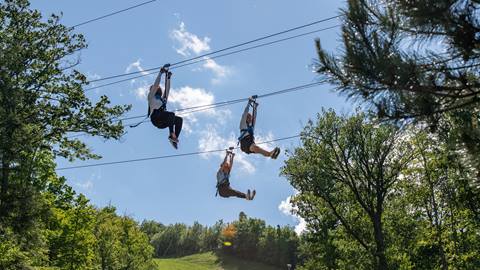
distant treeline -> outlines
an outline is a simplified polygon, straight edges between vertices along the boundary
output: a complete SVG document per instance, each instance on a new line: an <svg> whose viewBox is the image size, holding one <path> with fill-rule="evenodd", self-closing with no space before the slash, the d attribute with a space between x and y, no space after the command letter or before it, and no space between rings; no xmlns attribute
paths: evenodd
<svg viewBox="0 0 480 270"><path fill-rule="evenodd" d="M167 257L175 257L184 256L207 251L214 251L221 252L244 259L252 260L280 267L284 267L288 264L295 265L299 242L299 238L291 227L275 227L266 225L264 220L247 217L243 212L239 214L239 219L230 223L226 223L219 221L212 226L204 226L196 222L191 226L180 224L164 225L155 221L143 221L140 227L143 232L148 235L150 242L154 249L154 256L158 258Z"/></svg>

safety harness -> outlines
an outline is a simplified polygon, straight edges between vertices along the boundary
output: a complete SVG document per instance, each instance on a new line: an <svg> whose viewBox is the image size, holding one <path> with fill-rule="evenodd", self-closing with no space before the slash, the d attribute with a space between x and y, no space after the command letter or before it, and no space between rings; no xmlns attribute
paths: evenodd
<svg viewBox="0 0 480 270"><path fill-rule="evenodd" d="M223 174L223 178L219 180L217 178L216 192L215 196L218 196L220 186L227 184L229 184L229 180L230 172L227 174ZM226 156L224 160L224 162L227 162L228 157L233 154L234 147L229 147L228 151L227 149L226 152ZM231 166L230 169L233 165L233 158L232 158L230 166ZM223 163L222 164L223 166Z"/></svg>
<svg viewBox="0 0 480 270"><path fill-rule="evenodd" d="M160 99L162 103L162 105L159 109L160 111L164 111L166 110L167 100L162 97L160 93L155 93L155 97L156 99ZM148 106L147 114L146 117L136 124L128 126L131 128L134 128L138 126L144 122L144 121L150 117L150 106ZM166 74L166 76L169 76L169 70L170 64L166 64L162 67L161 71L162 69ZM165 82L166 84L166 81ZM165 90L166 92L166 89Z"/></svg>

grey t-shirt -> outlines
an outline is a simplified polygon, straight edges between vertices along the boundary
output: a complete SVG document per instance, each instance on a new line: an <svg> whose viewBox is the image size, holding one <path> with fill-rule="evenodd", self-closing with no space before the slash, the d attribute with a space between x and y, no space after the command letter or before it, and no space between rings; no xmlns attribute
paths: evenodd
<svg viewBox="0 0 480 270"><path fill-rule="evenodd" d="M220 168L217 173L217 185L223 184L224 183L228 181L229 179L229 173L226 173Z"/></svg>

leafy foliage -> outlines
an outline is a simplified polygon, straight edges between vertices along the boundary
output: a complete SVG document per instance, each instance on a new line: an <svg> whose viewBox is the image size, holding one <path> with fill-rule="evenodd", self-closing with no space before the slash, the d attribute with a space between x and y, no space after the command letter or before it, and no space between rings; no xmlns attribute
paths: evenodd
<svg viewBox="0 0 480 270"><path fill-rule="evenodd" d="M466 153L452 151L450 145L437 136L421 131L415 126L402 129L388 123L379 124L367 119L361 114L348 117L336 115L333 111L326 111L319 115L318 120L307 125L302 137L303 145L292 152L283 169L283 173L299 192L293 200L298 215L305 219L308 225L308 231L302 238L299 257L303 269L350 269L353 264L356 269L474 269L479 267L478 237L480 230L478 225L476 205L479 188L474 186L475 171L462 163ZM473 198L465 200L466 189Z"/></svg>
<svg viewBox="0 0 480 270"><path fill-rule="evenodd" d="M412 118L418 122L426 122L434 133L448 133L452 143L459 149L466 149L470 154L470 165L476 168L480 180L480 131L479 127L480 101L480 62L480 23L478 16L480 5L478 1L466 0L415 1L405 0L349 0L347 8L342 12L345 18L342 29L343 50L332 55L322 48L319 40L317 40L318 61L316 65L319 74L338 87L338 91L363 102L381 119L407 120Z"/></svg>

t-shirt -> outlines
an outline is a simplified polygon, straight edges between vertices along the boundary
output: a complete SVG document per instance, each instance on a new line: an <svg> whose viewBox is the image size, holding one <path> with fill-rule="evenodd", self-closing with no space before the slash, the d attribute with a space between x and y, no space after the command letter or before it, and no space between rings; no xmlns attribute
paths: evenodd
<svg viewBox="0 0 480 270"><path fill-rule="evenodd" d="M229 181L229 173L224 172L221 168L220 168L217 173L217 185L220 185Z"/></svg>
<svg viewBox="0 0 480 270"><path fill-rule="evenodd" d="M152 114L154 110L159 109L165 104L165 101L161 96L159 92L158 94L156 90L151 90L148 95L148 102L150 109L150 115Z"/></svg>

